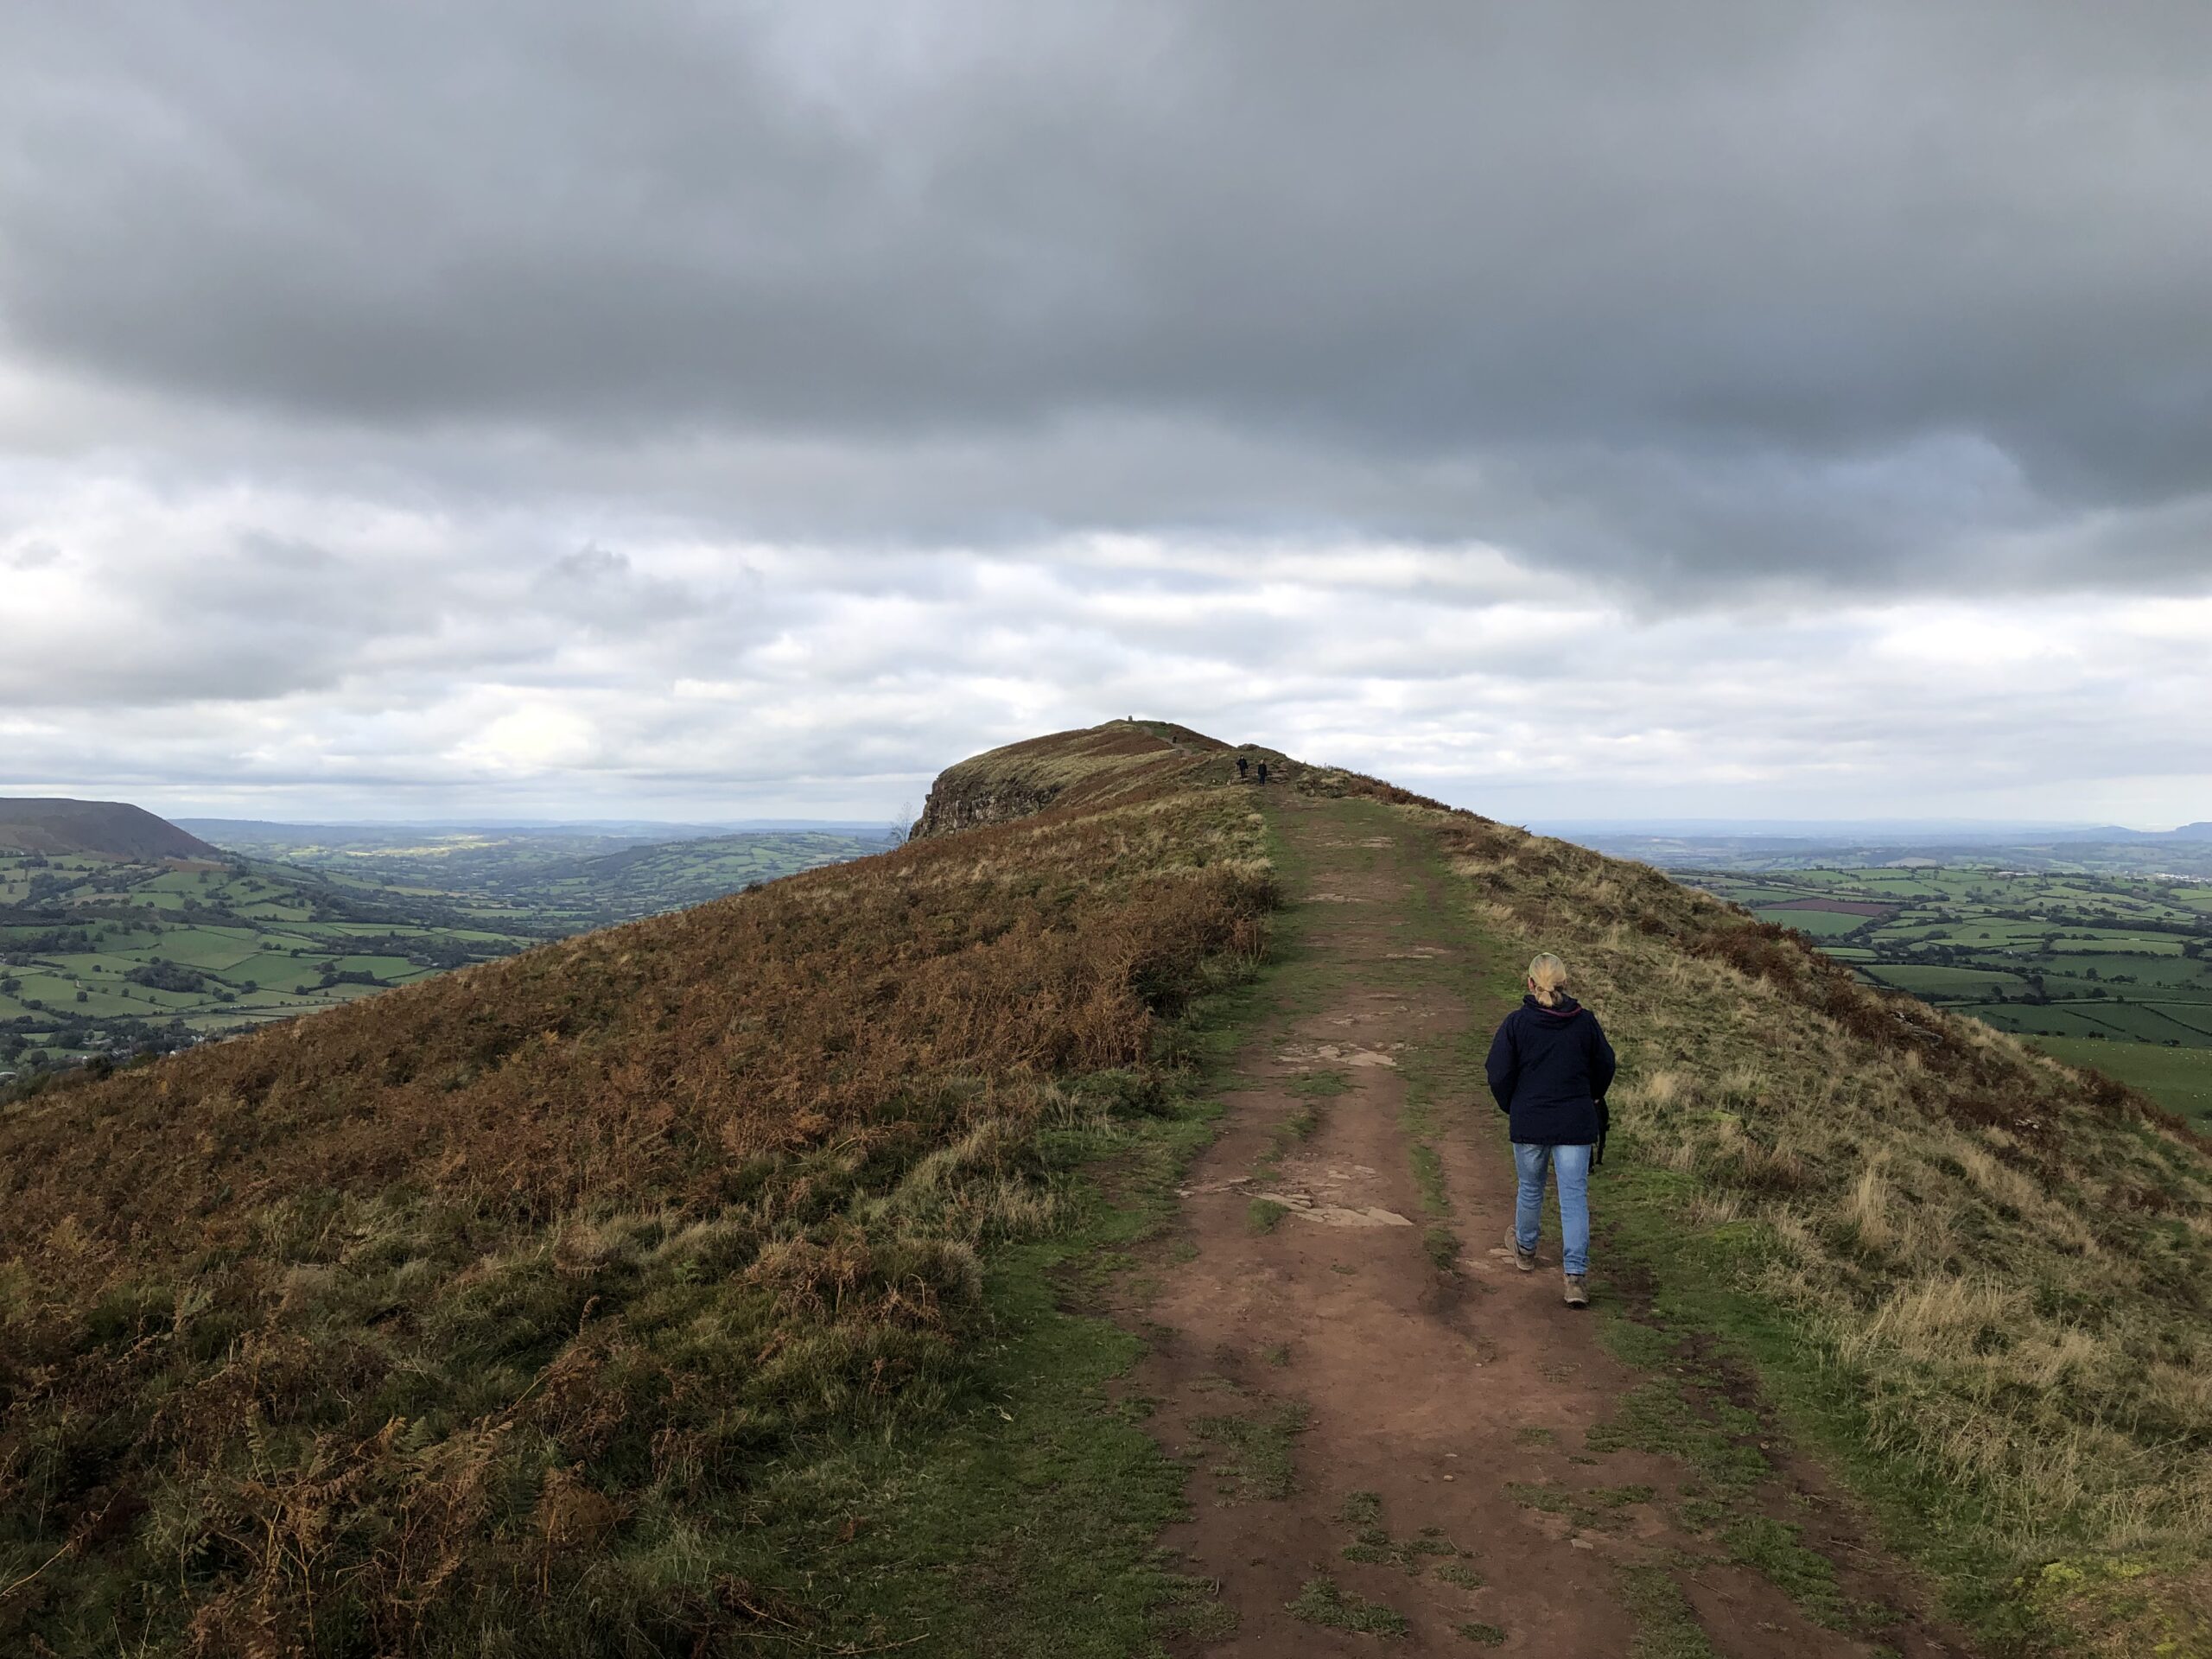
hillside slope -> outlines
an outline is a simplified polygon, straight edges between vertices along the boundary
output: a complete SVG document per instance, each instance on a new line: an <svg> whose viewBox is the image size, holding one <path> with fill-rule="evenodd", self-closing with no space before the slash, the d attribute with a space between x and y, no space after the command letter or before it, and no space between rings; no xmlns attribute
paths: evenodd
<svg viewBox="0 0 2212 1659"><path fill-rule="evenodd" d="M2037 1651L2077 1638L2111 1654L2202 1652L2212 1641L2212 1175L2207 1141L2176 1117L2103 1076L2064 1066L1984 1025L1860 985L1807 940L1640 867L1459 814L1415 814L1467 886L1469 925L1522 953L1539 945L1564 954L1619 1038L1624 1071L1612 1102L1629 1156L1612 1193L1630 1243L1679 1325L1726 1333L1823 1452L1885 1509L1892 1536L1912 1550L1994 1648Z"/></svg>
<svg viewBox="0 0 2212 1659"><path fill-rule="evenodd" d="M1249 817L1221 791L1188 791L950 836L460 972L108 1079L54 1088L0 1116L0 1651L108 1652L120 1627L135 1650L216 1654L450 1654L495 1631L511 1652L704 1652L821 1618L796 1567L821 1477L889 1431L937 1424L973 1384L986 1322L977 1251L1049 1227L1072 1150L1163 1109L1158 1034L1192 993L1249 971L1272 893Z"/></svg>
<svg viewBox="0 0 2212 1659"><path fill-rule="evenodd" d="M29 854L95 855L134 861L220 857L216 849L147 810L124 803L82 801L54 798L0 798L0 851Z"/></svg>
<svg viewBox="0 0 2212 1659"><path fill-rule="evenodd" d="M1352 1652L1395 1630L1412 1654L1492 1641L1549 1652L1589 1604L1626 1608L1589 1651L1735 1656L1957 1652L1948 1636L1886 1633L1853 1597L1913 1598L1888 1565L1865 1581L1851 1522L1815 1537L1795 1504L1824 1503L1817 1458L1988 1651L2198 1652L2212 1558L2212 1173L2202 1141L2128 1092L1970 1022L1859 986L1798 938L1634 867L1263 751L1284 787L1234 787L1234 749L1177 729L1118 721L964 761L940 779L921 837L899 851L482 966L136 1072L53 1090L0 1116L0 1650L222 1654L1151 1653L1224 1641L1236 1651ZM1565 953L1624 1054L1597 1281L1610 1358L1484 1266L1506 1165L1478 1073L1486 1028L1535 944ZM1204 1127L1218 1083L1221 1139L1158 1232L1098 1230L1117 1191L1145 1199ZM1103 1387L1135 1344L1051 1314L1052 1290L1110 1300L1154 1349L1131 1400ZM1313 1181L1403 1186L1398 1224L1287 1185L1309 1163ZM1259 1344L1240 1306L1317 1311L1296 1342ZM1182 1574L1149 1551L1183 1495ZM1432 1357L1407 1376L1364 1332ZM1419 1579L1420 1609L1397 1612L1389 1586ZM1248 990L1273 926L1287 948Z"/></svg>

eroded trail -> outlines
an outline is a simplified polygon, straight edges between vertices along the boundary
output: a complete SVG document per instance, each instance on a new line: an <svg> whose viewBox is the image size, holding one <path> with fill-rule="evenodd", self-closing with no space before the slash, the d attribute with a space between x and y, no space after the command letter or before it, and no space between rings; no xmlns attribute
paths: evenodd
<svg viewBox="0 0 2212 1659"><path fill-rule="evenodd" d="M1189 1461L1192 1518L1164 1540L1236 1615L1185 1637L1183 1651L1224 1655L1498 1652L1598 1656L1929 1655L1958 1651L1905 1611L1895 1584L1863 1567L1842 1512L1762 1443L1759 1421L1672 1355L1639 1370L1600 1341L1601 1315L1562 1306L1554 1218L1548 1213L1539 1272L1517 1273L1503 1245L1510 1211L1510 1158L1479 1075L1487 1033L1506 1007L1497 963L1481 960L1424 845L1389 810L1363 802L1309 802L1283 795L1269 804L1287 847L1294 910L1276 1009L1241 1057L1222 1135L1185 1184L1181 1235L1171 1241L1147 1310L1154 1350L1129 1387L1157 1403L1151 1420L1164 1445ZM1599 1260L1592 1285L1619 1304Z"/></svg>

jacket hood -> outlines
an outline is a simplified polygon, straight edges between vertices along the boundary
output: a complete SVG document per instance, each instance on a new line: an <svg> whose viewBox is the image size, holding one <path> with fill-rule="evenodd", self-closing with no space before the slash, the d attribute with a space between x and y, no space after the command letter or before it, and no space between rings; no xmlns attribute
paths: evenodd
<svg viewBox="0 0 2212 1659"><path fill-rule="evenodd" d="M1571 1019L1584 1011L1577 1001L1570 995L1561 994L1556 1004L1548 1007L1538 1002L1533 994L1524 995L1523 1007L1548 1018L1564 1020Z"/></svg>

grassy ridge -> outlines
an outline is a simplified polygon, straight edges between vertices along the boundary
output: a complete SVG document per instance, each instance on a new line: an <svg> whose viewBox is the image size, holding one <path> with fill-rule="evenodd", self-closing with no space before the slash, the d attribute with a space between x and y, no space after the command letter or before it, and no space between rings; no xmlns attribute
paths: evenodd
<svg viewBox="0 0 2212 1659"><path fill-rule="evenodd" d="M1071 1162L1101 1147L1173 1145L1174 1019L1192 995L1235 981L1260 948L1272 887L1252 823L1224 791L1154 797L977 831L471 969L141 1071L49 1090L0 1116L0 1646L35 1650L356 1654L767 1651L988 1590L963 1581L921 1595L916 1563L871 1531L882 1503L957 1533L1022 1525L1021 1469L1073 1459L1071 1478L1141 1492L1136 1440L960 1440L979 1394L1043 1320L1019 1242L1117 1223L1074 1196ZM1082 1389L1111 1357L1076 1344L1022 1377L1046 1395ZM912 1489L961 1469L1007 1502L975 1513ZM1157 1573L1132 1605L1173 1592ZM917 1429L939 1456L904 1457Z"/></svg>
<svg viewBox="0 0 2212 1659"><path fill-rule="evenodd" d="M1020 755L1025 791L1051 774L1053 809L462 972L170 1063L0 1107L0 1652L357 1656L857 1651L1141 1654L1177 1619L1218 1629L1205 1596L1147 1554L1181 1478L1100 1389L1133 1342L1058 1306L1160 1211L1169 1173L1206 1131L1188 1079L1262 945L1274 877L1219 747L1120 721ZM1625 1059L1601 1211L1649 1274L1668 1342L1722 1338L1802 1439L1825 1451L1993 1646L2192 1654L2208 1639L2212 1534L2212 1178L2202 1141L2138 1098L1977 1025L1868 988L1789 934L1663 879L1342 773L1284 769L1294 786L1396 805L1457 876L1458 920L1498 950L1561 950ZM947 799L994 810L993 775L970 764ZM1311 1610L1325 1624L1359 1611L1322 1584ZM1110 1202L1084 1169L1120 1160Z"/></svg>
<svg viewBox="0 0 2212 1659"><path fill-rule="evenodd" d="M2101 1653L2202 1653L2212 1637L2212 1169L2204 1139L2138 1095L2049 1059L1990 1027L1866 988L1794 935L1640 868L1459 814L1429 819L1440 848L1464 879L1468 922L1515 950L1559 950L1618 1038L1624 1073L1611 1098L1624 1170L1609 1169L1604 1201L1630 1249L1655 1273L1662 1319L1730 1341L1808 1442L1824 1450L1878 1506L1893 1541L1938 1579L1956 1612L2004 1649L2085 1643Z"/></svg>

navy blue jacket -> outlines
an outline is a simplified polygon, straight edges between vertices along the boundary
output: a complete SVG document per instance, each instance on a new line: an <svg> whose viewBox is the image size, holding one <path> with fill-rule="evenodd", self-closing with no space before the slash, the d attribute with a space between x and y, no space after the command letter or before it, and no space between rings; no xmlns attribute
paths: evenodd
<svg viewBox="0 0 2212 1659"><path fill-rule="evenodd" d="M1564 995L1554 1007L1544 1007L1531 995L1499 1026L1486 1062L1487 1080L1500 1110L1509 1115L1512 1142L1540 1145L1594 1145L1599 1138L1596 1102L1605 1096L1616 1072L1616 1058L1596 1016Z"/></svg>

